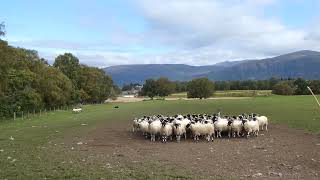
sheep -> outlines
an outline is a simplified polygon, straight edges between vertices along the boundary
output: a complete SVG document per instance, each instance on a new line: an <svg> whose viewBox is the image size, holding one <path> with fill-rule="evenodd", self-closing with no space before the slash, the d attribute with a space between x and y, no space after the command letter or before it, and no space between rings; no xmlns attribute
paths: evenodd
<svg viewBox="0 0 320 180"><path fill-rule="evenodd" d="M153 121L149 121L149 132L151 136L151 141L155 141L156 139L156 135L159 135L160 134L161 126L161 121L158 119L157 119Z"/></svg>
<svg viewBox="0 0 320 180"><path fill-rule="evenodd" d="M132 131L133 133L139 130L139 123L140 119L135 118L133 121L133 127Z"/></svg>
<svg viewBox="0 0 320 180"><path fill-rule="evenodd" d="M201 123L199 122L192 122L188 124L187 127L188 129L189 127L191 131L195 141L199 140L199 136L201 135Z"/></svg>
<svg viewBox="0 0 320 180"><path fill-rule="evenodd" d="M164 121L160 124L162 125L160 130L160 134L162 137L162 142L166 143L167 142L167 138L170 136L171 141L172 139L173 129L171 123L166 122L168 121Z"/></svg>
<svg viewBox="0 0 320 180"><path fill-rule="evenodd" d="M266 131L268 131L268 127L267 129L268 123L268 118L265 116L258 116L254 114L253 117L255 117L257 120L259 124L259 128L261 128L261 130L264 130L264 126Z"/></svg>
<svg viewBox="0 0 320 180"><path fill-rule="evenodd" d="M256 136L258 136L259 130L259 124L257 120L256 119L256 118L251 119L253 120L243 119L242 122L245 132L247 133L247 138L249 137L251 133Z"/></svg>
<svg viewBox="0 0 320 180"><path fill-rule="evenodd" d="M203 130L203 135L205 135L208 142L211 140L213 141L215 131L214 130L214 124L209 121L205 121L203 125L204 131Z"/></svg>
<svg viewBox="0 0 320 180"><path fill-rule="evenodd" d="M77 113L82 112L82 108L74 108L73 107L72 112Z"/></svg>
<svg viewBox="0 0 320 180"><path fill-rule="evenodd" d="M237 118L234 118L234 119L231 124L231 129L234 139L236 135L236 133L239 138L240 136L241 131L242 133L243 126L242 121Z"/></svg>
<svg viewBox="0 0 320 180"><path fill-rule="evenodd" d="M158 114L159 115L145 116L139 119L137 118L133 119L132 130L134 133L139 131L147 138L151 135L151 141L156 141L156 137L166 143L169 136L171 140L174 135L179 143L183 134L186 140L187 136L187 131L190 131L191 136L196 142L202 137L208 141L213 140L215 136L222 137L222 132L228 132L228 137L231 138L231 136L235 138L236 136L240 137L240 133L242 132L242 136L246 135L247 139L252 134L258 136L260 128L267 130L268 120L266 116L258 116L252 113L248 115L244 114L237 116L230 117L228 116L223 116L220 114L215 114L211 115L205 114L192 114L182 115L178 114L173 116L165 116Z"/></svg>
<svg viewBox="0 0 320 180"><path fill-rule="evenodd" d="M149 124L147 120L146 119L142 120L139 124L139 128L142 133L145 137L146 139L148 137L149 129Z"/></svg>
<svg viewBox="0 0 320 180"><path fill-rule="evenodd" d="M207 141L209 142L211 139L213 142L214 132L214 125L208 121L204 121L204 123L198 122L192 122L187 125L187 128L190 128L192 133L194 137L194 140L197 141L199 140L199 136L205 136Z"/></svg>
<svg viewBox="0 0 320 180"><path fill-rule="evenodd" d="M231 137L230 134L231 129L230 124L228 120L228 119L217 117L215 120L214 124L214 128L217 135L215 136L219 137L223 137L221 136L221 132L225 132L228 131L228 135L229 139Z"/></svg>
<svg viewBox="0 0 320 180"><path fill-rule="evenodd" d="M184 135L186 140L186 128L185 127L180 124L182 123L176 122L173 124L173 129L174 133L176 136L177 143L178 142L180 142L181 136L182 135Z"/></svg>

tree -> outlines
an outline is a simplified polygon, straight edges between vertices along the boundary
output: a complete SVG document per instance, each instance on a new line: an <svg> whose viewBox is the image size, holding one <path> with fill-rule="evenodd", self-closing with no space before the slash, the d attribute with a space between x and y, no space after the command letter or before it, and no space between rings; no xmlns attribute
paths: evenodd
<svg viewBox="0 0 320 180"><path fill-rule="evenodd" d="M315 94L320 94L320 80L313 80L311 81L310 82L310 87L314 93Z"/></svg>
<svg viewBox="0 0 320 180"><path fill-rule="evenodd" d="M305 95L309 94L309 92L307 88L308 84L309 83L305 80L301 78L296 79L294 82L295 87L296 85L295 94L298 95Z"/></svg>
<svg viewBox="0 0 320 180"><path fill-rule="evenodd" d="M174 84L175 88L175 92L186 92L187 90L187 86L188 82L186 81L177 81L173 82L175 85Z"/></svg>
<svg viewBox="0 0 320 180"><path fill-rule="evenodd" d="M156 88L157 93L160 97L164 97L169 95L173 93L175 89L175 87L174 83L173 83L166 78L162 77L163 78L159 78L156 82L157 90Z"/></svg>
<svg viewBox="0 0 320 180"><path fill-rule="evenodd" d="M79 77L80 81L79 82L78 89L76 89L82 93L79 94L84 96L78 97L80 102L100 103L107 99L110 95L113 84L112 79L108 76L107 76L103 70L97 68L85 66L86 65L82 65Z"/></svg>
<svg viewBox="0 0 320 180"><path fill-rule="evenodd" d="M288 81L281 81L279 82L273 86L272 94L273 92L273 94L282 95L293 95L295 91L294 87L293 87L292 83L291 83Z"/></svg>
<svg viewBox="0 0 320 180"><path fill-rule="evenodd" d="M54 62L53 66L61 70L63 74L65 74L72 82L75 87L77 87L79 82L80 67L79 60L79 59L70 53L66 53L62 55L60 55L55 58L55 62Z"/></svg>
<svg viewBox="0 0 320 180"><path fill-rule="evenodd" d="M211 96L213 94L214 90L214 86L213 82L212 82L206 78L197 78L199 79L194 79L188 83L187 94L188 98L198 98L202 99L203 98L207 98Z"/></svg>
<svg viewBox="0 0 320 180"><path fill-rule="evenodd" d="M0 37L3 36L5 36L5 26L4 22L1 22L0 25Z"/></svg>
<svg viewBox="0 0 320 180"><path fill-rule="evenodd" d="M145 82L141 92L141 96L142 95L146 96L145 95L151 98L152 100L157 94L157 82L153 79L147 79Z"/></svg>

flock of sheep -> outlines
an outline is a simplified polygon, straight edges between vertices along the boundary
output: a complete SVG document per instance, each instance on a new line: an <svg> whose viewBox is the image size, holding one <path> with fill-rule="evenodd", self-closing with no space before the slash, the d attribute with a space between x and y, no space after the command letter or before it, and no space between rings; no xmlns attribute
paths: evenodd
<svg viewBox="0 0 320 180"><path fill-rule="evenodd" d="M259 130L267 130L268 122L268 118L265 116L259 116L255 114L248 115L244 114L237 116L231 116L233 117L225 116L221 117L219 112L218 114L209 115L205 114L181 115L177 115L170 117L166 117L162 115L152 116L145 116L141 118L135 118L133 121L133 132L141 132L146 138L150 137L151 141L156 141L157 137L162 139L162 142L166 142L169 137L171 141L175 135L177 142L180 142L181 136L187 139L187 136L192 137L195 141L199 141L200 138L204 138L208 141L213 141L214 137L222 137L222 133L226 133L230 139L231 135L233 137L242 137L246 135L247 139L251 135L258 136Z"/></svg>

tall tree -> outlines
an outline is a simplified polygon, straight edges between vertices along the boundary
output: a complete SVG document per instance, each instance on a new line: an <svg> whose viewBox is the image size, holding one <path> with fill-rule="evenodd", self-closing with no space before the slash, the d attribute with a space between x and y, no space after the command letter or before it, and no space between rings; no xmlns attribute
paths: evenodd
<svg viewBox="0 0 320 180"><path fill-rule="evenodd" d="M157 91L157 95L161 96L159 97L164 97L169 95L173 93L175 89L175 87L174 83L173 83L167 78L162 77L160 78L156 81Z"/></svg>
<svg viewBox="0 0 320 180"><path fill-rule="evenodd" d="M282 95L293 95L295 90L293 86L293 84L288 81L281 81L279 82L273 86L272 94L273 92L273 94Z"/></svg>
<svg viewBox="0 0 320 180"><path fill-rule="evenodd" d="M4 22L1 22L0 25L0 37L3 36L5 36L5 26Z"/></svg>
<svg viewBox="0 0 320 180"><path fill-rule="evenodd" d="M152 100L157 94L157 84L155 80L153 79L147 79L145 82L141 92L141 95L145 95L151 98Z"/></svg>
<svg viewBox="0 0 320 180"><path fill-rule="evenodd" d="M212 82L206 78L197 78L199 79L194 79L188 83L188 89L187 94L188 98L198 98L202 99L203 98L207 98L211 96L213 94L214 90L214 86L213 82Z"/></svg>
<svg viewBox="0 0 320 180"><path fill-rule="evenodd" d="M294 85L296 86L295 94L298 95L304 95L309 94L309 92L307 88L308 84L309 83L305 80L301 78L299 78L294 81Z"/></svg>
<svg viewBox="0 0 320 180"><path fill-rule="evenodd" d="M79 60L79 59L72 54L70 53L66 53L64 54L59 56L55 58L55 62L54 62L53 66L59 69L72 81L74 86L77 87L79 82L80 67Z"/></svg>

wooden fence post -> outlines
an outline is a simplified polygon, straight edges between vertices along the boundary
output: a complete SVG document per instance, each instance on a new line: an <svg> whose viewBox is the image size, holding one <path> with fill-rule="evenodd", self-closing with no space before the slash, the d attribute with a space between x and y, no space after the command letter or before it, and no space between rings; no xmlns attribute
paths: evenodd
<svg viewBox="0 0 320 180"><path fill-rule="evenodd" d="M39 116L41 116L41 110L40 108Z"/></svg>
<svg viewBox="0 0 320 180"><path fill-rule="evenodd" d="M16 112L14 112L14 120L16 120Z"/></svg>

